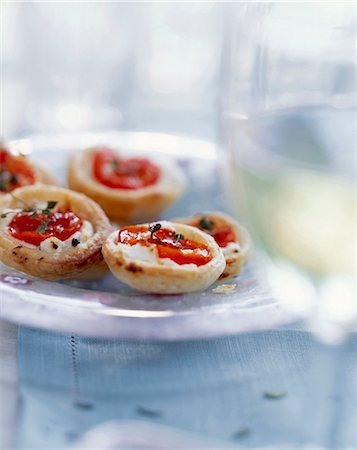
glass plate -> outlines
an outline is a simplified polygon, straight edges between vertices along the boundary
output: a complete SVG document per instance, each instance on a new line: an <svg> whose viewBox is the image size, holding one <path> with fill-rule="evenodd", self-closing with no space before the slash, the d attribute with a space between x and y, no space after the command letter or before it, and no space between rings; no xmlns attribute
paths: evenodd
<svg viewBox="0 0 357 450"><path fill-rule="evenodd" d="M169 296L148 294L132 290L121 283L110 274L97 282L79 281L50 282L28 276L0 264L1 318L29 326L94 337L162 340L170 340L204 338L255 331L270 328L290 322L296 318L257 283L249 264L238 277L221 284L230 284L230 289L225 292L218 292L217 283L204 292L191 294ZM152 133L113 132L104 134L72 134L45 136L39 135L9 143L12 149L30 154L34 160L45 164L64 181L68 156L72 151L100 143L139 152L161 153L163 159L168 155L175 159L185 172L189 180L187 192L174 206L165 212L163 218L189 215L201 211L225 209L225 200L219 178L216 150L212 143L191 138Z"/></svg>

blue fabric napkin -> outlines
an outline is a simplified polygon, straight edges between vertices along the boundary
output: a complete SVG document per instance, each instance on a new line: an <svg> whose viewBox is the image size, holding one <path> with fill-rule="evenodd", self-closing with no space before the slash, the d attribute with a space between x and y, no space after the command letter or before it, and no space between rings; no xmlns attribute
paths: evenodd
<svg viewBox="0 0 357 450"><path fill-rule="evenodd" d="M323 352L308 333L298 329L283 329L204 341L160 343L98 340L58 334L20 327L19 338L19 365L22 399L18 445L18 449L67 449L89 428L109 420L144 420L191 432L247 448L289 444L297 447L312 442L329 445L329 440L338 441L339 448L356 447L356 396L357 388L356 335L341 357L346 362L347 372L343 384L328 378L329 374L317 372L325 367L318 363ZM335 412L345 411L341 431L337 436L330 428ZM318 394L325 381L329 391Z"/></svg>

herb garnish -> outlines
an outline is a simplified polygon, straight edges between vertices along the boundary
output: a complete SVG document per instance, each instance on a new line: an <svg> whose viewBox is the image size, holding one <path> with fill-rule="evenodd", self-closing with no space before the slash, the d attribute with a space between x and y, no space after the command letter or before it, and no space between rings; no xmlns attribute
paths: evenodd
<svg viewBox="0 0 357 450"><path fill-rule="evenodd" d="M202 217L199 222L198 226L202 229L211 231L212 230L214 226L214 222L205 217Z"/></svg>
<svg viewBox="0 0 357 450"><path fill-rule="evenodd" d="M56 201L51 200L47 202L47 207L41 210L39 209L34 209L32 208L25 202L21 199L19 199L12 194L10 193L15 199L16 200L20 201L25 204L26 208L23 212L28 212L30 217L33 218L37 217L38 215L42 213L43 215L50 216L52 213L52 209L56 206L58 202ZM47 229L48 223L49 225L49 220L45 220L34 230L38 233L43 234ZM15 213L17 213L17 211L11 210L4 213L0 214L0 218L6 218L8 214Z"/></svg>
<svg viewBox="0 0 357 450"><path fill-rule="evenodd" d="M265 391L263 395L265 399L276 400L284 397L287 395L286 392L280 391Z"/></svg>
<svg viewBox="0 0 357 450"><path fill-rule="evenodd" d="M34 218L36 217L41 213L49 217L52 213L52 209L56 206L58 202L56 201L52 201L52 200L47 202L47 206L43 209L42 210L38 209L34 209L32 208L25 202L23 200L16 197L10 192L10 194L14 199L19 201L23 203L26 207L23 211L24 212L31 213L29 217ZM16 213L19 212L14 210L10 210L5 213L1 213L0 218L5 218L10 214ZM36 231L43 225L41 224ZM41 233L43 231L37 231Z"/></svg>
<svg viewBox="0 0 357 450"><path fill-rule="evenodd" d="M41 210L41 212L43 215L50 216L52 213L52 209L56 206L58 202L56 201L51 200L47 202L47 204L46 208ZM49 225L49 220L44 220L38 228L37 226L36 232L43 234L47 229L48 223ZM38 211L34 211L31 216L36 218L36 214L35 216L32 215Z"/></svg>
<svg viewBox="0 0 357 450"><path fill-rule="evenodd" d="M48 216L52 214L51 210L56 206L58 202L56 201L51 201L53 200L49 201L48 200L46 208L41 211L42 213L43 214Z"/></svg>
<svg viewBox="0 0 357 450"><path fill-rule="evenodd" d="M47 225L48 227L49 222L48 220L44 220L41 224L41 225L38 226L35 231L38 233L43 234L47 229Z"/></svg>
<svg viewBox="0 0 357 450"><path fill-rule="evenodd" d="M175 242L177 242L183 239L184 239L184 235L180 233L176 233L175 232L174 237Z"/></svg>
<svg viewBox="0 0 357 450"><path fill-rule="evenodd" d="M154 224L156 225L151 225L149 228L149 230L151 234L151 238L153 238L154 233L158 231L161 227L161 224L159 223Z"/></svg>

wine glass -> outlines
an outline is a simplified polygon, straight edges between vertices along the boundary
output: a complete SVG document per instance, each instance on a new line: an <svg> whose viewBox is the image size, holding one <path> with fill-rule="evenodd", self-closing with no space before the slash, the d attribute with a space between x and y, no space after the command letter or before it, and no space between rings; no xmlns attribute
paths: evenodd
<svg viewBox="0 0 357 450"><path fill-rule="evenodd" d="M327 396L333 394L337 384L344 386L346 382L346 356L349 344L349 333L355 329L357 313L355 298L356 248L356 199L355 154L356 148L355 33L355 10L353 4L301 3L242 4L232 15L229 46L225 63L227 87L223 100L223 126L228 175L228 189L232 203L243 215L255 240L256 254L264 265L263 280L287 308L306 320L307 328L315 335L319 358L312 373L309 404L306 410L306 440L314 441L318 433L324 433L326 445L337 445L343 421L343 409L316 414L312 405L320 405ZM328 434L334 421L333 434Z"/></svg>

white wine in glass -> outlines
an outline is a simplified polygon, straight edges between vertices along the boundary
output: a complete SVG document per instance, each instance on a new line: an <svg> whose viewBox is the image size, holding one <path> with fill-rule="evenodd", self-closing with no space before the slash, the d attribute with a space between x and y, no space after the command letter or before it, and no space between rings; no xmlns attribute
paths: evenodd
<svg viewBox="0 0 357 450"><path fill-rule="evenodd" d="M230 10L224 59L222 109L225 153L229 175L229 191L237 212L242 215L254 239L256 257L263 260L258 274L294 317L304 317L308 339L312 330L314 338L312 343L308 382L310 395L303 402L302 413L306 422L305 443L321 443L329 448L339 448L346 407L325 401L348 386L347 356L356 322L355 276L356 272L356 186L357 95L356 90L356 4L345 2L243 2ZM348 396L352 395L356 387L349 387Z"/></svg>
<svg viewBox="0 0 357 450"><path fill-rule="evenodd" d="M268 280L275 291L286 303L287 307L310 314L312 325L324 340L336 342L344 337L343 327L352 325L355 318L356 308L354 293L354 277L356 273L356 181L355 176L356 108L319 105L301 105L285 109L280 109L267 113L254 115L249 118L230 116L231 137L230 142L230 183L233 202L238 210L245 213L255 240L258 252L267 263ZM314 315L309 308L315 308Z"/></svg>

